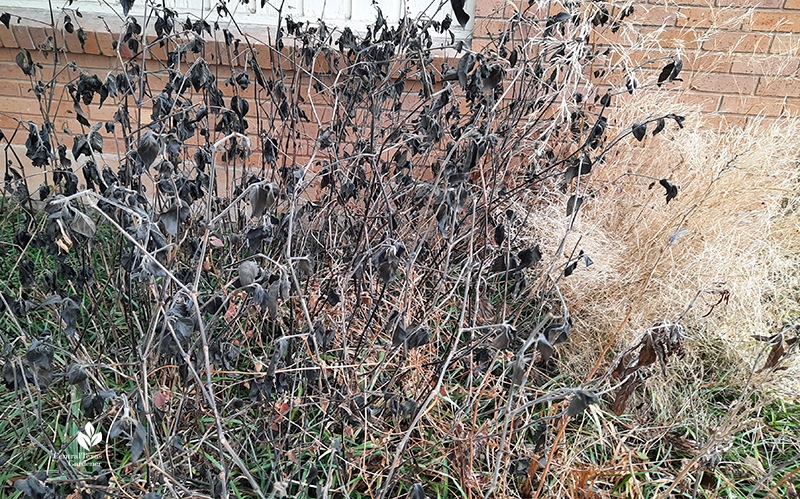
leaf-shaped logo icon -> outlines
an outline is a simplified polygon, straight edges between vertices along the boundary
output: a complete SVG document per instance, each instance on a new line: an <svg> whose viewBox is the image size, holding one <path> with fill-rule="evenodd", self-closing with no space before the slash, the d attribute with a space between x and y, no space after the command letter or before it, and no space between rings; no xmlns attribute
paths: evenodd
<svg viewBox="0 0 800 499"><path fill-rule="evenodd" d="M92 447L100 443L102 439L102 433L100 432L96 432L91 438L91 439L90 443Z"/></svg>
<svg viewBox="0 0 800 499"><path fill-rule="evenodd" d="M95 429L91 423L87 423L84 428L84 431L79 431L76 437L78 442L79 446L85 450L90 450L94 446L98 444L102 439L102 432L95 432Z"/></svg>
<svg viewBox="0 0 800 499"><path fill-rule="evenodd" d="M89 437L83 433L79 431L77 435L77 441L80 447L85 450L89 450L91 446L90 444Z"/></svg>

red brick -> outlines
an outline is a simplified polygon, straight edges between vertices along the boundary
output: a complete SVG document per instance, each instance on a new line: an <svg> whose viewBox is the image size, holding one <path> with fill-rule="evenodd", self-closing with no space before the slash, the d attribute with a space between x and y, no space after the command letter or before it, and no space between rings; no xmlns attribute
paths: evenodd
<svg viewBox="0 0 800 499"><path fill-rule="evenodd" d="M84 112L87 113L91 121L113 121L114 114L116 113L117 109L112 103L106 102L100 109L98 106L100 102L94 102L89 106L83 106ZM143 108L143 116L149 118L152 108Z"/></svg>
<svg viewBox="0 0 800 499"><path fill-rule="evenodd" d="M51 34L50 30L46 30L43 28L38 26L34 27L33 26L28 28L29 33L34 44L38 48L42 48L45 50L51 50L51 43L53 42L48 42L48 38Z"/></svg>
<svg viewBox="0 0 800 499"><path fill-rule="evenodd" d="M646 28L640 31L644 39L645 45L657 43L660 47L672 48L695 49L700 48L701 41L697 39L704 34L689 29L673 28L658 29Z"/></svg>
<svg viewBox="0 0 800 499"><path fill-rule="evenodd" d="M0 80L16 80L23 81L27 84L29 82L28 78L11 58L11 61L7 62L0 63Z"/></svg>
<svg viewBox="0 0 800 499"><path fill-rule="evenodd" d="M758 116L757 117L749 116L747 119L747 124L750 126L757 127L762 129L766 129L773 126L777 124L785 125L785 118L770 117Z"/></svg>
<svg viewBox="0 0 800 499"><path fill-rule="evenodd" d="M590 43L604 46L607 45L615 45L630 46L636 43L639 38L639 32L630 30L621 29L615 33L610 29L603 29L590 32ZM652 30L655 28L643 28L641 30Z"/></svg>
<svg viewBox="0 0 800 499"><path fill-rule="evenodd" d="M794 55L800 55L800 35L796 34L776 34L769 51L771 54Z"/></svg>
<svg viewBox="0 0 800 499"><path fill-rule="evenodd" d="M631 50L624 48L622 51L612 50L605 62L600 65L602 69L606 69L610 66L616 66L625 65L648 68L661 68L668 62L665 60L658 60L651 62L650 61L671 55L671 52L654 50ZM601 80L605 77L600 76ZM601 69L596 66L595 69Z"/></svg>
<svg viewBox="0 0 800 499"><path fill-rule="evenodd" d="M741 52L756 52L768 50L771 40L771 35L740 32L722 32L711 35L708 40L703 43L702 48L706 50Z"/></svg>
<svg viewBox="0 0 800 499"><path fill-rule="evenodd" d="M5 97L17 97L22 95L21 90L20 83L12 81L0 81L0 96Z"/></svg>
<svg viewBox="0 0 800 499"><path fill-rule="evenodd" d="M89 54L80 54L82 53L74 54L67 54L67 61L75 62L76 66L81 69L88 71L86 72L109 71L112 60L104 56L97 56ZM101 79L105 77L105 75L98 75Z"/></svg>
<svg viewBox="0 0 800 499"><path fill-rule="evenodd" d="M747 116L742 115L720 114L711 114L703 116L704 128L726 132L732 128L743 128L747 122Z"/></svg>
<svg viewBox="0 0 800 499"><path fill-rule="evenodd" d="M698 91L718 93L739 94L752 94L758 84L758 77L723 74L706 73L693 76L689 83L691 89Z"/></svg>
<svg viewBox="0 0 800 499"><path fill-rule="evenodd" d="M721 98L720 96L712 94L707 94L691 92L684 92L680 95L679 99L682 104L689 106L703 112L714 112L718 110Z"/></svg>
<svg viewBox="0 0 800 499"><path fill-rule="evenodd" d="M101 55L102 51L98 44L96 33L93 31L85 31L86 39L84 43L83 51L88 54Z"/></svg>
<svg viewBox="0 0 800 499"><path fill-rule="evenodd" d="M755 31L776 32L800 32L800 12L784 12L754 11L751 22L745 22L744 29L751 29Z"/></svg>
<svg viewBox="0 0 800 499"><path fill-rule="evenodd" d="M714 4L714 0L674 0L674 4L681 6L710 6ZM657 1L652 3L658 3Z"/></svg>
<svg viewBox="0 0 800 499"><path fill-rule="evenodd" d="M166 64L167 52L167 45L161 46L158 41L156 36L148 36L149 47L147 55L148 58L157 60L162 62Z"/></svg>
<svg viewBox="0 0 800 499"><path fill-rule="evenodd" d="M674 7L667 8L663 5L648 6L640 5L635 6L634 14L631 19L634 24L645 26L675 26L678 13L678 9Z"/></svg>
<svg viewBox="0 0 800 499"><path fill-rule="evenodd" d="M677 20L676 25L680 27L701 28L708 28L712 27L730 29L737 29L742 25L743 17L747 11L740 9L725 9L701 7L686 7L681 9L677 16Z"/></svg>
<svg viewBox="0 0 800 499"><path fill-rule="evenodd" d="M765 9L775 9L780 8L783 4L784 0L717 0L717 5L720 7L743 7L748 8L753 7L757 7Z"/></svg>
<svg viewBox="0 0 800 499"><path fill-rule="evenodd" d="M507 8L507 0L483 0L476 2L475 11L475 18L501 18L505 17L505 12Z"/></svg>
<svg viewBox="0 0 800 499"><path fill-rule="evenodd" d="M12 30L4 26L0 26L0 43L3 47L12 48L18 48L19 46L17 43Z"/></svg>
<svg viewBox="0 0 800 499"><path fill-rule="evenodd" d="M40 110L38 101L34 98L27 98L19 97L21 98L9 99L0 99L0 112L11 113L16 117L20 114L39 116Z"/></svg>
<svg viewBox="0 0 800 499"><path fill-rule="evenodd" d="M71 34L64 31L63 34L63 40L69 53L76 54L83 54L84 50L80 43L76 32L74 30Z"/></svg>
<svg viewBox="0 0 800 499"><path fill-rule="evenodd" d="M32 50L36 47L31 39L27 26L21 25L16 24L12 26L12 31L19 46L28 50Z"/></svg>
<svg viewBox="0 0 800 499"><path fill-rule="evenodd" d="M685 51L682 56L684 64L684 71L701 72L729 72L731 65L731 60L729 55L700 50Z"/></svg>
<svg viewBox="0 0 800 499"><path fill-rule="evenodd" d="M800 112L800 99L788 99L752 96L723 96L722 103L720 109L721 112L751 115L781 116L785 113L795 116Z"/></svg>
<svg viewBox="0 0 800 499"><path fill-rule="evenodd" d="M506 21L490 19L476 19L474 26L474 36L479 37L483 37L487 36L487 33L494 36L505 31L507 25Z"/></svg>
<svg viewBox="0 0 800 499"><path fill-rule="evenodd" d="M114 47L114 41L117 39L111 35L113 34L106 32L96 32L96 38L98 46L100 53L106 56L110 57L117 58L117 53Z"/></svg>
<svg viewBox="0 0 800 499"><path fill-rule="evenodd" d="M733 62L730 72L735 73L772 76L790 76L796 73L800 64L800 59L796 57L790 58L783 56L752 56Z"/></svg>
<svg viewBox="0 0 800 499"><path fill-rule="evenodd" d="M476 37L473 38L470 44L470 49L475 52L482 52L485 48L493 42L491 40L485 37L485 34L478 37L476 33Z"/></svg>
<svg viewBox="0 0 800 499"><path fill-rule="evenodd" d="M762 77L760 82L756 91L756 95L763 96L790 97L800 97L800 79L794 78L770 78Z"/></svg>

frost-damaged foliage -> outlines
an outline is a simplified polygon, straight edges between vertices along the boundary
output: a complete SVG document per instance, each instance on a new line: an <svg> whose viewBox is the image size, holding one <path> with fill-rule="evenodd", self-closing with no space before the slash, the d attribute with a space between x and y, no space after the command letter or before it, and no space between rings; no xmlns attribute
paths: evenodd
<svg viewBox="0 0 800 499"><path fill-rule="evenodd" d="M537 463L553 442L552 422L579 418L601 401L598 381L584 385L558 377L560 345L568 343L575 323L557 285L594 262L581 248L545 248L546 227L530 227L538 195L560 204L572 224L595 195L588 178L608 161L614 144L683 124L683 117L667 112L616 126L611 116L616 96L678 81L683 61L677 54L661 61L664 69L652 83L635 70L607 66L608 51L588 43L593 29L617 29L630 12L604 3L524 4L480 52L455 39L451 18L405 18L390 26L376 6L377 20L363 32L284 17L265 40L240 32L233 6L221 2L203 20L149 4L147 19L139 18L133 1L122 1L124 23L116 37L122 63L105 74L91 74L44 47L37 54L21 49L16 60L43 106L41 123L22 122L1 137L8 144L24 140L29 167L8 147L5 194L19 201L11 210L14 267L2 284L4 383L16 401L19 427L67 481L58 482L36 472L15 485L27 498L72 493L103 497L111 473L127 495L181 494L325 497L353 490L380 497L433 495L432 482L448 480L476 495L519 485L517 474L500 472L507 452L518 462ZM662 339L657 329L620 363L614 374L623 378L680 350L679 338ZM68 456L78 453L76 432L89 421L105 435L95 470ZM75 33L85 43L81 12L68 6L45 31ZM603 89L589 84L589 68L603 66ZM111 122L94 121L91 107L114 109ZM676 184L658 178L669 202L679 194ZM463 1L452 0L458 23L468 22ZM535 457L526 450L527 428L535 428ZM67 121L51 113L68 107ZM0 20L7 25L20 20L6 14Z"/></svg>

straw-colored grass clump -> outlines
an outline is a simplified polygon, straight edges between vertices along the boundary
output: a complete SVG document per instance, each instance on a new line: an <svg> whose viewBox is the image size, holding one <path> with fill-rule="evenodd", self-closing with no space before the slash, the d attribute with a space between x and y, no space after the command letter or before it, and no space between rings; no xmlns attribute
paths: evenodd
<svg viewBox="0 0 800 499"><path fill-rule="evenodd" d="M701 350L711 345L720 359L749 368L760 346L750 336L777 334L784 323L798 321L800 294L799 260L800 226L798 178L800 174L800 120L787 118L769 124L756 120L745 128L722 133L704 128L702 115L690 113L683 129L672 126L655 138L649 134L642 145L632 139L593 174L591 189L594 194L575 226L582 247L596 263L563 282L579 331L576 351L595 352L619 330L617 348L657 321L679 319L698 292L703 291L682 322ZM665 109L666 94L627 102L616 123L630 123ZM679 195L667 205L663 188L657 182L628 172L667 179L680 187ZM796 390L799 370L796 363L783 378L785 388ZM727 290L729 299L711 310ZM666 105L680 110L679 102Z"/></svg>

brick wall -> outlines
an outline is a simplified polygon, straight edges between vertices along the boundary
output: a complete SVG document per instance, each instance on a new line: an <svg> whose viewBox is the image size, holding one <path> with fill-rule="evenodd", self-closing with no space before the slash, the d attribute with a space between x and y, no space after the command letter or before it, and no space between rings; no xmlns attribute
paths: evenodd
<svg viewBox="0 0 800 499"><path fill-rule="evenodd" d="M680 50L685 62L684 82L679 87L684 102L696 104L709 115L711 125L740 125L761 115L773 118L789 113L798 114L800 106L800 0L717 0L717 6L702 0L678 0L667 3L635 3L634 17L627 19L636 30L602 30L594 41L599 46L616 44L634 47L629 53L633 64ZM36 49L49 44L48 36L57 36L56 45L66 47L68 53L60 54L61 60L73 60L80 67L102 74L119 66L119 57L114 47L112 35L101 30L87 32L88 37L82 47L76 35L58 31L54 35L46 28L12 23L10 30L0 24L0 128L7 133L17 127L15 119L41 121L38 102L30 90L30 82L14 62L20 46L29 49L41 63L52 64L54 53L50 53L48 59L43 59ZM473 47L478 48L487 42L489 34L501 31L506 24L501 20L515 9L507 0L482 0L477 3ZM216 69L218 76L224 80L230 73L229 61L236 67L244 63L242 58L231 57L223 43L210 43L212 58L222 63ZM90 120L111 120L115 109L107 105L100 109L92 105L86 110ZM76 128L75 116L64 111L70 106L63 106L56 121L56 130ZM263 68L270 68L269 50L261 50L258 57ZM71 69L59 78L62 83L77 74ZM220 89L227 93L228 86L220 85ZM25 142L21 135L14 142Z"/></svg>
<svg viewBox="0 0 800 499"><path fill-rule="evenodd" d="M800 114L800 0L651 0L650 3L634 3L634 15L626 20L630 29L622 29L614 33L609 27L600 31L594 41L599 46L624 46L633 48L629 53L633 66L651 59L680 51L685 64L684 82L675 91L682 92L681 101L698 106L707 114L709 126L724 126L742 125L762 115L767 123L785 114L796 115ZM506 0L481 0L476 6L475 43L479 46L488 40L487 33L495 33L504 27L496 18L512 13L514 8Z"/></svg>

